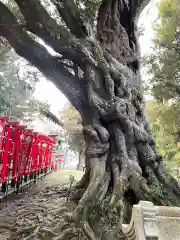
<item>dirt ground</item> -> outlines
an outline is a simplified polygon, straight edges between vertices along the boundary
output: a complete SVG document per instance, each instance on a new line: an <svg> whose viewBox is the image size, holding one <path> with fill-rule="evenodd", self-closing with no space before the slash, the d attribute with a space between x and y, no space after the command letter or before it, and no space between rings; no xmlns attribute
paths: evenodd
<svg viewBox="0 0 180 240"><path fill-rule="evenodd" d="M70 171L62 170L51 174L45 179L39 181L37 185L33 185L29 188L24 190L21 195L22 196L14 197L12 196L7 202L3 203L2 208L0 212L0 240L22 240L37 240L41 239L48 240L56 240L61 239L62 227L66 226L66 221L62 211L63 208L69 208L72 206L68 206L67 197L67 187L69 187L69 176L72 174L77 182L80 179L83 173L76 171Z"/></svg>

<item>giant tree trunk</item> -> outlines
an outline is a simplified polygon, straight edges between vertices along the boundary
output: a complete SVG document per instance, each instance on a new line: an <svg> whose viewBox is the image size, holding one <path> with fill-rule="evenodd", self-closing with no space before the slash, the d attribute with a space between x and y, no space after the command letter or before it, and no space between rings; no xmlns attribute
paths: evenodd
<svg viewBox="0 0 180 240"><path fill-rule="evenodd" d="M81 228L90 240L118 240L122 223L130 220L132 205L138 203L139 200L150 200L159 205L180 205L180 188L177 182L165 169L162 157L158 154L155 142L149 129L145 113L140 75L139 56L139 49L137 35L137 20L141 3L146 3L150 0L103 0L98 12L97 25L92 26L88 24L84 25L73 1L61 0L59 6L57 1L52 1L69 29L69 32L63 26L59 26L55 20L50 17L38 0L34 1L27 1L15 0L19 7L27 23L26 28L31 32L41 38L63 57L52 56L39 44L29 37L26 31L19 27L15 27L18 23L4 5L0 1L0 34L6 38L15 49L18 54L25 58L38 68L44 75L48 76L67 97L82 116L86 146L85 156L86 168L85 174L71 195L72 199L78 203L71 215L71 219ZM67 69L74 67L74 74ZM70 65L63 61L64 59L70 61Z"/></svg>
<svg viewBox="0 0 180 240"><path fill-rule="evenodd" d="M102 8L108 6L102 6L99 11L99 18L104 20L99 22L98 29L98 36L91 36L88 46L91 50L93 61L97 63L96 67L91 62L85 63L85 76L87 83L87 93L89 104L89 111L82 112L82 116L84 125L84 136L86 143L86 171L75 192L72 196L78 203L76 208L72 214L72 218L75 222L79 222L89 239L110 239L112 240L119 239L121 232L121 226L123 222L129 222L131 215L131 211L133 204L137 204L140 200L149 200L158 205L180 205L180 188L176 180L171 177L165 168L162 157L158 154L155 141L152 136L147 121L142 93L142 89L139 68L139 49L138 44L136 20L128 22L128 10L124 7L119 18L117 6L112 4L107 11L114 11L117 13L109 15L105 22Z"/></svg>
<svg viewBox="0 0 180 240"><path fill-rule="evenodd" d="M131 211L133 204L137 204L141 200L148 200L153 202L157 205L173 205L178 206L180 203L180 189L178 183L169 174L165 168L162 157L158 154L155 142L150 132L144 111L144 106L142 97L139 89L134 85L130 87L126 86L119 86L117 91L121 91L124 95L120 97L117 95L114 102L109 106L98 110L103 112L100 118L96 115L90 119L88 116L87 125L85 120L84 131L86 145L86 171L76 190L71 197L78 202L76 209L72 212L72 219L76 222L80 222L84 231L91 240L98 239L106 240L111 239L119 239L121 230L121 224L124 222L129 222L131 217Z"/></svg>

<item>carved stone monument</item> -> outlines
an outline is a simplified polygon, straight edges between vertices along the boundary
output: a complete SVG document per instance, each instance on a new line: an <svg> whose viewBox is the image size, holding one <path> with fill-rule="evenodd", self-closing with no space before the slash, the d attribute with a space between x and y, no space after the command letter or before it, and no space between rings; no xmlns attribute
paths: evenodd
<svg viewBox="0 0 180 240"><path fill-rule="evenodd" d="M138 205L134 205L132 213L131 222L127 225L123 224L122 229L124 233L128 240L180 240L180 208L175 207L155 206L152 202L140 201Z"/></svg>

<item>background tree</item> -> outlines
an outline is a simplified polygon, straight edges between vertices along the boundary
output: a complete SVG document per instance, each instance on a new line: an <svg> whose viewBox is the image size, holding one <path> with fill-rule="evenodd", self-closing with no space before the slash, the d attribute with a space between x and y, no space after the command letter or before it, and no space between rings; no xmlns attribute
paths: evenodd
<svg viewBox="0 0 180 240"><path fill-rule="evenodd" d="M152 73L152 78L150 82L152 83L152 93L155 98L161 101L171 99L175 100L179 100L180 92L180 46L179 42L180 24L180 2L173 0L160 0L158 6L158 18L154 24L155 36L153 40L153 53L147 57L149 65L148 67L150 75Z"/></svg>
<svg viewBox="0 0 180 240"><path fill-rule="evenodd" d="M70 106L65 107L61 113L61 117L63 122L63 124L69 136L69 142L71 149L77 152L78 152L79 157L79 161L77 166L77 170L81 171L83 170L84 162L84 154L85 146L83 134L83 129L81 117L74 107L72 105L68 105Z"/></svg>
<svg viewBox="0 0 180 240"><path fill-rule="evenodd" d="M156 100L147 102L148 115L152 128L153 133L155 134L159 150L163 155L169 168L173 170L175 166L179 167L179 116L180 115L179 100L180 93L179 82L180 67L179 62L180 57L179 44L179 37L180 23L179 19L180 7L179 3L173 0L166 1L164 0L160 0L157 7L158 9L158 17L155 22L154 25L155 36L153 40L153 50L151 54L146 57L146 66L151 77L148 86L150 91L149 92Z"/></svg>
<svg viewBox="0 0 180 240"><path fill-rule="evenodd" d="M162 103L158 103L155 99L151 101L146 102L148 117L152 131L155 137L157 142L157 146L159 150L163 156L168 167L172 173L177 167L178 169L180 165L179 144L179 138L177 132L180 126L179 127L180 122L179 115L179 110L180 108L179 103L175 104L172 105L167 102Z"/></svg>
<svg viewBox="0 0 180 240"><path fill-rule="evenodd" d="M80 226L89 239L120 239L122 221L128 222L130 218L132 205L137 203L141 200L150 200L157 204L180 205L180 188L177 182L166 169L161 156L157 152L156 144L152 136L144 111L144 105L141 88L139 47L137 35L137 22L142 9L151 1L143 0L106 0L98 1L90 0L82 1L51 0L47 2L38 0L30 1L14 0L21 13L0 2L0 35L8 41L18 54L35 66L61 90L80 114L82 118L84 137L86 144L86 170L82 179L76 187L72 197L78 203L71 214L71 220ZM73 228L65 232L71 235L76 234Z"/></svg>
<svg viewBox="0 0 180 240"><path fill-rule="evenodd" d="M9 119L18 121L22 121L27 124L33 120L35 114L39 113L43 108L44 110L48 107L42 102L37 100L33 96L35 89L35 85L38 80L38 74L36 70L26 62L24 61L17 55L8 47L5 52L1 53L0 64L0 85L1 89L0 102L0 115L5 115L9 116ZM48 108L49 110L49 105Z"/></svg>

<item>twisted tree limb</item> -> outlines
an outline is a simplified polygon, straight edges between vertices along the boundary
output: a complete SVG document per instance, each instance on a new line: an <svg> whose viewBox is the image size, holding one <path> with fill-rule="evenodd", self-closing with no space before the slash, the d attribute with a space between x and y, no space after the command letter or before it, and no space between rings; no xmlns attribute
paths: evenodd
<svg viewBox="0 0 180 240"><path fill-rule="evenodd" d="M61 89L64 94L70 97L70 101L76 105L79 110L84 108L83 104L86 102L83 96L84 91L81 84L78 79L63 66L59 63L58 59L50 54L45 47L40 44L29 36L26 31L22 27L14 28L14 25L18 24L17 20L7 7L0 1L0 35L6 38L17 53L18 54L26 59L35 66L46 76L59 88ZM25 1L29 3L31 1Z"/></svg>
<svg viewBox="0 0 180 240"><path fill-rule="evenodd" d="M51 1L55 6L58 12L66 24L67 26L74 35L79 38L84 38L87 34L86 29L84 25L83 21L81 18L80 10L74 0L68 0L70 1L62 0L51 0Z"/></svg>

